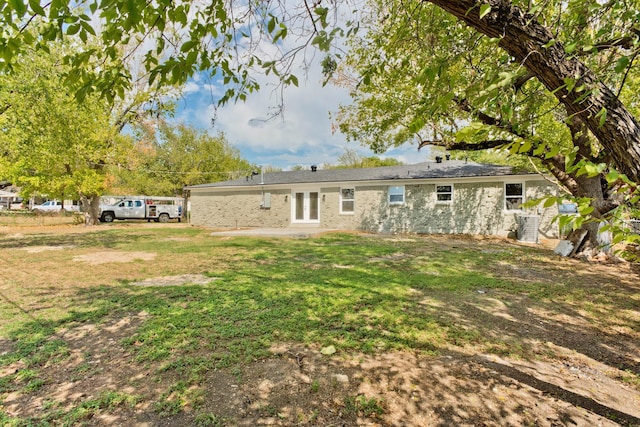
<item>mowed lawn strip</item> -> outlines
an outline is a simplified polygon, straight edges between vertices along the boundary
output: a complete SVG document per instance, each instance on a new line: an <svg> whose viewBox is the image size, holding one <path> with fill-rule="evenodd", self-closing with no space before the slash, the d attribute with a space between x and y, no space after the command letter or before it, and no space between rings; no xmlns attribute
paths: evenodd
<svg viewBox="0 0 640 427"><path fill-rule="evenodd" d="M131 315L140 316L140 324L117 344L132 354L136 363L157 367L158 371L175 373L179 381L165 387L172 403L156 402L157 411L172 414L199 398L193 391L207 370L237 367L270 355L269 348L279 343L297 343L317 348L333 346L341 353L358 352L367 354L403 350L432 356L451 349L530 359L551 356L538 351L539 327L595 332L611 337L611 327L637 335L639 295L632 276L596 273L586 263L559 258L549 250L499 240L458 237L405 237L331 234L309 239L275 239L240 237L211 237L209 231L195 228L106 228L87 233L26 235L18 238L0 235L0 251L11 272L0 278L0 369L20 363L20 370L0 377L0 393L31 393L43 385L41 370L70 356L63 332L84 325L94 325ZM53 409L42 416L71 423L90 411L139 402L139 396L103 395L95 403L81 402L72 410ZM211 279L209 283L168 286L137 286L137 281L184 274L203 274ZM154 257L128 262L88 263L81 260L94 253L141 253L154 253ZM23 422L3 413L0 406L0 420L9 425ZM511 314L529 312L532 320L524 324ZM638 372L628 368L628 383L638 385Z"/></svg>

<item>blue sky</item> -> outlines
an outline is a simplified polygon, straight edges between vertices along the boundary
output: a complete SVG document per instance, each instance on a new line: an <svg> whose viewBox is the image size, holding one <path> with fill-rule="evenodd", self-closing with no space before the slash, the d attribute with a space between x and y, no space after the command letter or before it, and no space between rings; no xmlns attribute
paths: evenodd
<svg viewBox="0 0 640 427"><path fill-rule="evenodd" d="M218 109L214 129L211 124L211 119L216 116L212 101L222 95L224 89L200 77L191 80L184 89L184 95L178 102L177 120L212 132L223 131L231 144L239 149L243 157L253 163L263 166L269 165L287 170L296 165L309 166L313 164L336 163L338 157L347 149L356 150L366 156L373 155L371 151L354 142L347 142L345 137L338 130L333 134L329 111L336 111L340 103L347 104L350 100L346 89L330 85L322 86L322 73L312 67L306 79L299 76L299 87L285 88L284 113L281 117L266 121L278 101L274 92L275 86L264 78L259 93L250 94L246 102L232 103ZM407 144L380 156L393 157L406 163L417 163L426 160L428 150L417 151L416 145Z"/></svg>

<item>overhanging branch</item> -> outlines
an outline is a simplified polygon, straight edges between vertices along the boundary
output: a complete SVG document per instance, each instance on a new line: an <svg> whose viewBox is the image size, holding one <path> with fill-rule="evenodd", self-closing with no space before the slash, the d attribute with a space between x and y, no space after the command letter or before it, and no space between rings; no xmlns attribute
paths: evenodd
<svg viewBox="0 0 640 427"><path fill-rule="evenodd" d="M428 145L432 145L444 147L450 150L477 151L503 147L512 143L514 141L503 139L498 140L488 140L475 143L463 142L451 142L440 140L422 140L418 146L418 150Z"/></svg>
<svg viewBox="0 0 640 427"><path fill-rule="evenodd" d="M617 170L625 174L633 181L640 182L640 124L609 88L583 63L567 52L562 44L557 42L549 29L508 0L423 0L441 8L484 35L499 39L499 46L536 77L565 107L569 116L579 116L604 148L609 152ZM489 13L480 14L481 5L490 5ZM590 92L578 91L569 89L583 86ZM568 86L566 81L575 81L575 85ZM608 113L603 117L603 110Z"/></svg>

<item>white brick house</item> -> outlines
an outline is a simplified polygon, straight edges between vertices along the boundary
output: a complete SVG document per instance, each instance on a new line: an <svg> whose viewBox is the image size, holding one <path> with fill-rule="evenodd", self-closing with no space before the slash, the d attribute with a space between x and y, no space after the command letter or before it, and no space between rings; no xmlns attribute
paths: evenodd
<svg viewBox="0 0 640 427"><path fill-rule="evenodd" d="M494 235L505 236L515 230L518 216L524 214L539 214L539 233L546 237L557 237L557 228L551 221L557 213L557 208L525 210L519 205L525 201L556 194L556 187L538 174L514 172L510 167L451 160L440 162L429 162L413 165L360 169L308 170L251 174L243 179L186 187L190 192L192 225L219 228L280 227L300 226L350 230L361 230L386 233L442 233Z"/></svg>

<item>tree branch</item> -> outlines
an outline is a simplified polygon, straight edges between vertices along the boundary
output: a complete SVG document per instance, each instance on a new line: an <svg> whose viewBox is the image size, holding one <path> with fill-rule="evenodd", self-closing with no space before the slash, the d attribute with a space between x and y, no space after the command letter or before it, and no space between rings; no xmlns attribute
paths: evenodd
<svg viewBox="0 0 640 427"><path fill-rule="evenodd" d="M475 143L463 142L450 142L439 140L424 140L419 143L418 150L428 145L432 145L444 147L450 150L478 151L501 147L513 143L513 141L504 139L497 140L488 140Z"/></svg>
<svg viewBox="0 0 640 427"><path fill-rule="evenodd" d="M594 44L590 50L580 52L579 55L586 55L594 51L599 52L613 48L618 47L625 49L633 49L635 45L635 41L640 35L640 30L633 28L632 27L631 31L634 35L619 37Z"/></svg>
<svg viewBox="0 0 640 427"><path fill-rule="evenodd" d="M487 36L499 39L499 46L535 76L565 107L569 116L579 116L604 148L610 152L616 169L625 174L633 181L640 182L640 125L636 119L608 87L583 63L566 52L562 43L558 43L549 29L508 0L422 0L431 3L448 12L477 31ZM481 4L487 4L491 7L489 12L480 17ZM586 91L569 90L568 81L574 82L573 88L584 86ZM602 111L607 111L606 117L602 116Z"/></svg>
<svg viewBox="0 0 640 427"><path fill-rule="evenodd" d="M454 98L454 100L460 109L473 115L485 125L492 126L524 139L529 138L531 136L519 132L509 123L489 115L481 111L472 108L467 99L462 99Z"/></svg>
<svg viewBox="0 0 640 427"><path fill-rule="evenodd" d="M515 80L514 84L514 88L516 91L520 90L525 83L531 79L535 77L535 76L532 72L528 71L526 73L520 76Z"/></svg>

